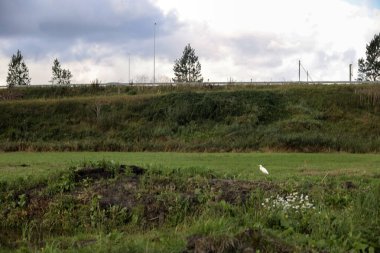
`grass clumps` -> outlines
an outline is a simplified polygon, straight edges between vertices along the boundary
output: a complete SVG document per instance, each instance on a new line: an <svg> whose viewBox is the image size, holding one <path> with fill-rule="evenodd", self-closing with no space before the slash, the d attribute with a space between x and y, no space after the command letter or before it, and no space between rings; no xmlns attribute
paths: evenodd
<svg viewBox="0 0 380 253"><path fill-rule="evenodd" d="M0 248L6 250L23 250L27 252L38 250L45 252L118 252L123 251L146 252L245 252L320 252L375 251L380 249L378 238L380 223L380 185L376 181L363 177L326 176L322 175L306 177L302 180L286 178L246 181L216 171L197 168L183 169L162 169L157 166L141 167L103 160L98 162L87 162L40 182L35 182L25 186L15 183L2 183L0 194Z"/></svg>

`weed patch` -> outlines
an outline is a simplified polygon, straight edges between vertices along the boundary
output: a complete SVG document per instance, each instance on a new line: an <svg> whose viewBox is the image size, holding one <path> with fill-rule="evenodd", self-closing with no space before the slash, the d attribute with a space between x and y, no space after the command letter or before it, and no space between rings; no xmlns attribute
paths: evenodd
<svg viewBox="0 0 380 253"><path fill-rule="evenodd" d="M380 185L376 181L356 179L347 180L339 175L324 177L310 178L300 182L296 180L247 180L235 179L227 175L221 176L211 170L187 169L160 170L154 167L143 168L135 165L126 165L111 161L104 160L97 162L84 162L45 181L26 184L1 183L0 191L0 249L33 251L43 248L50 251L117 252L128 250L139 252L171 251L176 252L343 252L351 251L374 252L380 249L378 238L380 223ZM83 237L74 238L78 235L86 235Z"/></svg>

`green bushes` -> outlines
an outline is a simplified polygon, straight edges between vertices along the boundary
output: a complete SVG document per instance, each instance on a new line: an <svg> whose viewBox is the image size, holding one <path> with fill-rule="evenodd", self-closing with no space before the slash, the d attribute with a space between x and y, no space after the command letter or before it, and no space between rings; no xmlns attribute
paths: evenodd
<svg viewBox="0 0 380 253"><path fill-rule="evenodd" d="M100 87L93 91L91 87L72 88L68 87L38 88L21 89L18 91L28 93L28 98L39 97L61 97L61 99L28 99L0 102L0 150L5 151L29 150L33 151L86 151L224 151L277 150L313 152L323 151L378 152L380 139L376 138L379 134L380 118L378 114L380 104L370 103L363 98L365 87L349 86L334 86L236 87L217 87L213 88L184 86L180 87L122 87L123 92L137 91L135 96L123 95L103 96L115 92L112 87L104 88ZM79 95L83 97L65 98Z"/></svg>
<svg viewBox="0 0 380 253"><path fill-rule="evenodd" d="M185 125L193 121L204 121L225 122L226 118L237 117L249 114L256 114L259 119L264 122L267 120L276 120L281 109L279 105L282 103L281 96L275 93L264 91L253 91L216 92L210 93L197 93L193 92L179 93L174 93L161 97L156 97L144 111L145 115L148 119L157 120L167 119L171 122L181 125Z"/></svg>

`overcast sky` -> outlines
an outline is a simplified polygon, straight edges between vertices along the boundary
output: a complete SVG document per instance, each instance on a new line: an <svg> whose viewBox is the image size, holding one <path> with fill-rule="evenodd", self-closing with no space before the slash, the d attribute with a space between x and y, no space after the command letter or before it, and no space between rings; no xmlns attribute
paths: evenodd
<svg viewBox="0 0 380 253"><path fill-rule="evenodd" d="M364 56L366 44L380 31L380 0L200 0L26 0L0 0L0 85L5 85L10 57L20 49L29 68L32 84L47 84L51 77L51 67L55 58L59 59L63 68L71 70L74 83L89 83L96 78L104 82L129 82L129 57L131 68L131 79L137 81L151 81L153 77L153 59L154 23L157 22L156 31L156 80L166 81L174 76L172 70L174 61L182 55L183 49L189 42L199 57L202 67L202 74L206 81L226 81L231 78L238 81L281 81L298 80L298 60L302 60L302 65L310 72L312 80L348 80L348 67L350 63L357 65L357 59ZM304 72L301 79L306 79Z"/></svg>

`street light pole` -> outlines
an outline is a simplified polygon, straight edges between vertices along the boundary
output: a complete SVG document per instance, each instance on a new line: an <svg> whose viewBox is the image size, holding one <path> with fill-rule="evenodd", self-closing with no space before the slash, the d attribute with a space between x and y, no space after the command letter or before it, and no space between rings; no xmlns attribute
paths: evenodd
<svg viewBox="0 0 380 253"><path fill-rule="evenodd" d="M156 44L155 46L156 42L156 27L157 23L155 21L154 26L154 66L153 81L154 85L155 83L155 58Z"/></svg>
<svg viewBox="0 0 380 253"><path fill-rule="evenodd" d="M131 84L130 71L130 53L128 54L129 58L128 61L129 59L129 64L128 67L129 65L128 72L128 80L129 84Z"/></svg>
<svg viewBox="0 0 380 253"><path fill-rule="evenodd" d="M349 81L351 84L352 80L352 75L353 77L352 70L352 64L349 64Z"/></svg>
<svg viewBox="0 0 380 253"><path fill-rule="evenodd" d="M299 82L301 82L301 60L299 60L299 69L298 73L299 75L298 74L299 78Z"/></svg>

